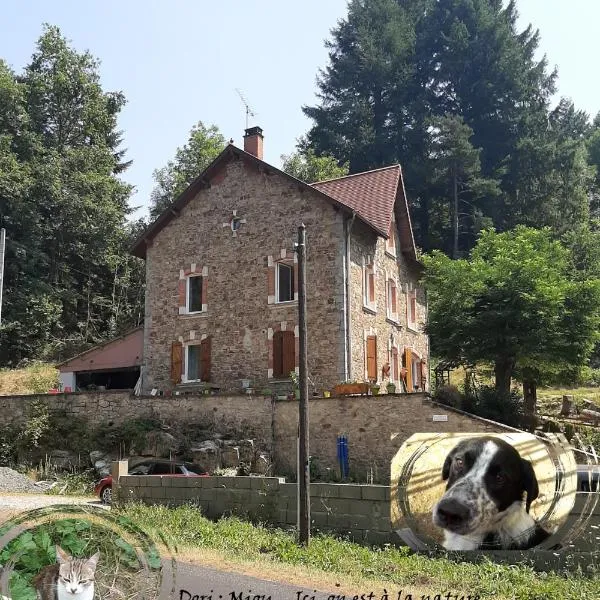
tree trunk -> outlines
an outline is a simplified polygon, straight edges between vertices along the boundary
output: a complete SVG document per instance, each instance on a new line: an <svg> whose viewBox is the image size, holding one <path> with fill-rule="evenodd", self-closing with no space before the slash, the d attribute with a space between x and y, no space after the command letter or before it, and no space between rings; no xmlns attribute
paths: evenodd
<svg viewBox="0 0 600 600"><path fill-rule="evenodd" d="M494 368L495 378L495 389L498 394L503 397L508 397L510 394L510 388L515 361L513 359L507 358L496 360Z"/></svg>
<svg viewBox="0 0 600 600"><path fill-rule="evenodd" d="M530 432L535 432L536 420L535 413L536 415L537 391L537 385L535 381L530 379L525 379L523 382L524 404L526 424Z"/></svg>
<svg viewBox="0 0 600 600"><path fill-rule="evenodd" d="M459 213L458 190L458 185L457 176L454 172L453 181L453 258L456 259L458 258L458 246L459 224Z"/></svg>

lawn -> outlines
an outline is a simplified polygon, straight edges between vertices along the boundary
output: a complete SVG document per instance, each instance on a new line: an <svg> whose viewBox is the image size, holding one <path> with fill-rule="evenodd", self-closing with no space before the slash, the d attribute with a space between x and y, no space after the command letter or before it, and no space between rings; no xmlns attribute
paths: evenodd
<svg viewBox="0 0 600 600"><path fill-rule="evenodd" d="M370 590L388 590L392 599L391 591L405 590L403 597L412 592L414 599L440 594L443 599L449 590L453 594L477 596L482 600L573 600L600 598L600 580L579 574L563 577L553 573L537 573L527 566L509 566L495 564L489 561L481 564L457 563L442 558L432 559L397 548L371 549L326 535L315 535L308 548L298 547L291 532L253 525L236 518L227 518L214 522L203 517L198 509L188 506L171 509L166 507L130 504L116 510L128 516L147 531L165 537L171 545L176 546L181 560L206 564L207 562L268 579L301 582L350 595Z"/></svg>

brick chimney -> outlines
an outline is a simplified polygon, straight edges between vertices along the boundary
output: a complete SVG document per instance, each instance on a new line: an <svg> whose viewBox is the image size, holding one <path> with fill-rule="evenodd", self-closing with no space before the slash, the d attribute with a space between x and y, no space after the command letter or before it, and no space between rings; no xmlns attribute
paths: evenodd
<svg viewBox="0 0 600 600"><path fill-rule="evenodd" d="M252 127L245 130L244 139L244 149L246 152L255 156L262 161L263 157L263 136L261 127L255 126L257 127Z"/></svg>

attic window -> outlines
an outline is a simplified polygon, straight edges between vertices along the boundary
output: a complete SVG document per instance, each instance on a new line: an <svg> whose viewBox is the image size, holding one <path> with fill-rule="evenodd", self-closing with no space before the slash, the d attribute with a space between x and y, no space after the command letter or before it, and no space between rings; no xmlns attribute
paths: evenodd
<svg viewBox="0 0 600 600"><path fill-rule="evenodd" d="M390 227L389 236L386 242L386 253L393 257L397 257L397 241L396 226L395 219L392 220Z"/></svg>

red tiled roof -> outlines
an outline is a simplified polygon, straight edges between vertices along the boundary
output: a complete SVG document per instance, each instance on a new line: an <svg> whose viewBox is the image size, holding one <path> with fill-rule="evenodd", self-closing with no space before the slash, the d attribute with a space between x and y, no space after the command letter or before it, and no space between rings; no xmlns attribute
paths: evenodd
<svg viewBox="0 0 600 600"><path fill-rule="evenodd" d="M315 188L331 197L353 210L363 219L384 235L387 236L389 231L395 202L397 195L401 172L399 164L392 166L335 179L311 184Z"/></svg>

